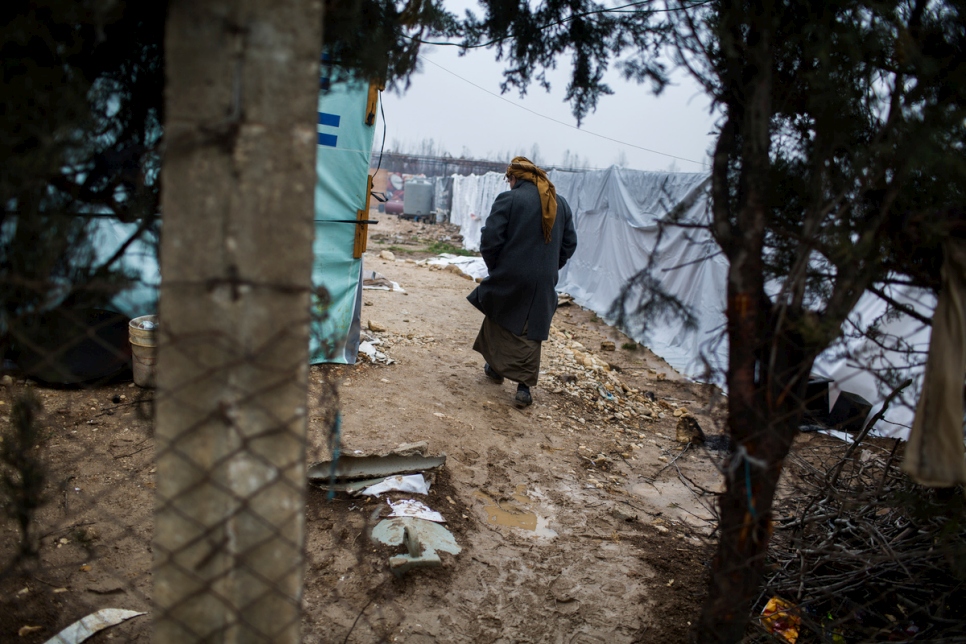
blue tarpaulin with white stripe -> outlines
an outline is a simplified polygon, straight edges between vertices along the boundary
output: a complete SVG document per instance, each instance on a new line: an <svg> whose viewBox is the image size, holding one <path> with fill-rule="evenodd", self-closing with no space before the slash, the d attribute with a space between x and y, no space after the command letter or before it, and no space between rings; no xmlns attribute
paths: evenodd
<svg viewBox="0 0 966 644"><path fill-rule="evenodd" d="M374 127L366 123L370 86L366 83L337 82L330 84L323 81L318 100L318 124L315 199L315 233L312 275L313 287L325 287L329 298L313 298L314 319L310 347L310 362L355 363L360 339L362 276L362 259L353 257L359 211L366 211L369 188L368 175ZM136 284L114 297L111 307L132 317L156 312L160 276L154 245L146 235L144 240L130 244L119 261L126 271L136 278ZM137 224L123 224L111 218L98 218L93 221L93 242L98 258L105 261L121 248L136 228Z"/></svg>
<svg viewBox="0 0 966 644"><path fill-rule="evenodd" d="M310 351L311 362L355 363L360 339L362 280L362 259L353 257L358 212L367 209L369 165L374 134L374 126L366 124L369 84L357 82L338 82L320 91L318 103L318 128L317 180L315 191L315 228L313 285L328 290L329 304L323 309L321 299L314 302L315 312L324 314L324 319L314 323Z"/></svg>

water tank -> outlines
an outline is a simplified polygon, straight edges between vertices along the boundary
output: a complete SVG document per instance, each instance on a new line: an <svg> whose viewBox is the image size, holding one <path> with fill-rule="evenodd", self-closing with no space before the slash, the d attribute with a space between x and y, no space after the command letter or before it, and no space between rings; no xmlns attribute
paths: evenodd
<svg viewBox="0 0 966 644"><path fill-rule="evenodd" d="M429 216L432 210L434 191L434 184L430 181L423 179L414 179L406 182L403 200L403 210L404 216L419 217Z"/></svg>

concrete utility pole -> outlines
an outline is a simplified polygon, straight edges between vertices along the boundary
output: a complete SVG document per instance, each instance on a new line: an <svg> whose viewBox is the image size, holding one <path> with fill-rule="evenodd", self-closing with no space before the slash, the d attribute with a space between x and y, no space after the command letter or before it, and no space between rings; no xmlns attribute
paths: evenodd
<svg viewBox="0 0 966 644"><path fill-rule="evenodd" d="M316 106L323 9L320 0L173 0L166 33L165 151L162 174L163 232L160 258L162 269L156 404L157 475L158 491L154 544L154 642L298 642L304 530L306 400L316 146Z"/></svg>

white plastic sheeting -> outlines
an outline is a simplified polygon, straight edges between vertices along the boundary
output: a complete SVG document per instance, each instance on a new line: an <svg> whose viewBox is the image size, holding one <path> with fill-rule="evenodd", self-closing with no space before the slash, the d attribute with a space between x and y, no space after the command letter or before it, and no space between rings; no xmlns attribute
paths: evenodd
<svg viewBox="0 0 966 644"><path fill-rule="evenodd" d="M672 209L690 198L694 200L683 216L695 222L707 216L707 199L703 196L708 179L707 174L644 172L612 167L606 170L579 173L552 171L550 177L558 193L568 201L573 212L578 239L577 251L561 272L558 291L570 293L578 304L594 311L608 321L612 306L629 280L646 267L651 254L658 253L660 266L681 268L660 272L664 288L695 312L697 330L687 331L677 322L653 326L633 339L642 342L684 375L702 379L707 372L703 352L715 368L726 366L726 347L721 344L727 264L706 232L689 228L666 228L658 245L658 221ZM451 221L461 226L465 249L479 250L481 229L497 194L509 188L500 173L491 173L481 176L454 177L454 197Z"/></svg>
<svg viewBox="0 0 966 644"><path fill-rule="evenodd" d="M884 382L877 374L896 372L914 380L890 406L883 419L875 425L875 434L906 439L912 424L921 386L932 329L907 315L884 317L888 305L877 296L867 292L860 299L843 330L845 336L815 360L812 372L833 380L829 393L830 407L834 405L840 392L847 391L859 395L874 404L869 417L878 413L893 384ZM888 286L883 289L894 300L909 307L927 318L931 318L936 302L935 295L930 292L903 286ZM878 343L858 338L858 329L864 330L874 325L878 332Z"/></svg>
<svg viewBox="0 0 966 644"><path fill-rule="evenodd" d="M631 333L633 339L646 345L686 377L703 380L710 378L720 384L727 365L727 343L724 335L728 263L706 230L668 226L659 234L658 222L674 208L682 207L684 220L697 223L708 221L707 174L645 172L612 167L607 170L577 173L553 171L549 174L559 194L565 197L573 210L578 237L578 250L561 273L558 291L570 293L578 303L611 322L612 307L627 282L646 267L653 256L663 288L691 309L698 327L688 332L679 321L653 320L644 333ZM871 415L878 411L890 387L876 375L888 367L901 369L914 380L874 429L877 434L905 438L910 428L923 368L917 363L929 346L929 328L906 315L881 319L887 305L874 295L866 294L859 302L845 328L845 337L818 358L813 371L834 381L829 395L832 406L841 390L859 394L874 404ZM495 197L509 187L500 173L454 178L451 222L460 225L465 249L479 250L480 233ZM930 318L936 300L932 295L910 289L892 288L889 295ZM852 336L876 323L883 337L879 345ZM910 355L900 350L908 347L924 353Z"/></svg>
<svg viewBox="0 0 966 644"><path fill-rule="evenodd" d="M488 271L484 261L481 257L468 257L449 254L442 254L436 257L426 260L426 264L443 266L452 265L456 266L464 273L475 279L481 279L488 276Z"/></svg>
<svg viewBox="0 0 966 644"><path fill-rule="evenodd" d="M566 198L574 213L578 239L577 251L562 271L558 290L569 293L577 303L596 312L605 320L612 321L612 307L627 283L648 265L650 258L654 256L663 288L692 311L697 321L696 329L686 330L678 319L652 323L644 333L631 333L634 339L645 344L680 372L690 377L704 379L708 371L706 359L717 372L726 365L726 346L722 344L727 270L728 265L706 230L666 226L661 234L657 223L671 210L691 201L683 212L684 221L707 221L706 174L666 173L631 171L612 166L609 170L580 173L552 172L551 177L559 194Z"/></svg>
<svg viewBox="0 0 966 644"><path fill-rule="evenodd" d="M480 236L484 221L488 215L497 195L510 188L501 173L488 173L484 175L454 176L452 209L450 215L450 223L460 226L460 232L464 241L464 246L467 250L478 251L480 247Z"/></svg>

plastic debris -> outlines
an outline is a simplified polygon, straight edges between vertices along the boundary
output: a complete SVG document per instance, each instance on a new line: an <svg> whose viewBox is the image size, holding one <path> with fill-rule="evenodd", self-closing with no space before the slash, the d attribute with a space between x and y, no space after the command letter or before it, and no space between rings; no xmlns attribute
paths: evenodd
<svg viewBox="0 0 966 644"><path fill-rule="evenodd" d="M799 635L800 624L801 620L797 607L790 602L776 596L769 600L762 612L761 621L768 632L779 637L790 644L795 644Z"/></svg>
<svg viewBox="0 0 966 644"><path fill-rule="evenodd" d="M472 278L484 278L488 276L488 272L483 259L479 257L471 257L459 256L451 254L442 254L434 258L431 258L425 262L431 266L454 266L467 275Z"/></svg>
<svg viewBox="0 0 966 644"><path fill-rule="evenodd" d="M598 385L597 389L598 393L604 400L611 401L615 401L615 396L606 390L602 385Z"/></svg>
<svg viewBox="0 0 966 644"><path fill-rule="evenodd" d="M361 494L367 496L376 496L391 491L408 492L426 495L428 494L430 485L422 474L407 475L397 475L388 477L381 482L365 489Z"/></svg>
<svg viewBox="0 0 966 644"><path fill-rule="evenodd" d="M112 608L106 608L91 614L79 620L68 626L46 642L46 644L79 644L100 631L123 622L129 619L146 614L142 612Z"/></svg>
<svg viewBox="0 0 966 644"><path fill-rule="evenodd" d="M444 523L446 522L440 513L432 510L424 504L415 500L402 500L394 502L390 501L389 504L392 509L391 517L410 517L422 519L438 523Z"/></svg>
<svg viewBox="0 0 966 644"><path fill-rule="evenodd" d="M391 364L396 362L386 354L380 351L375 348L375 343L368 341L362 341L359 346L358 353L365 356L370 362L375 363Z"/></svg>
<svg viewBox="0 0 966 644"><path fill-rule="evenodd" d="M368 290L375 290L396 291L405 293L405 290L396 282L389 279L385 276L375 271L365 271L363 279L363 289Z"/></svg>

